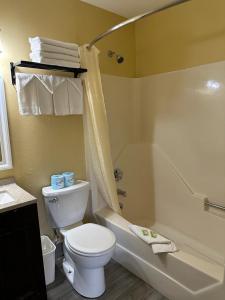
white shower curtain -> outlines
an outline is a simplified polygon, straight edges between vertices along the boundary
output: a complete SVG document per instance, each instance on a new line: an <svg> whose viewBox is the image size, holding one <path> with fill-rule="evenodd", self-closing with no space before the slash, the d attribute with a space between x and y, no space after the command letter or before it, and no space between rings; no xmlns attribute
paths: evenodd
<svg viewBox="0 0 225 300"><path fill-rule="evenodd" d="M87 176L90 182L91 186L92 209L93 213L107 205L116 212L121 213L116 190L116 185L113 173L113 167L111 155L109 136L108 125L103 93L102 88L101 79L98 56L99 52L97 48L93 46L91 50L87 50L87 45L80 47L81 64L87 68L88 72L83 75L84 83L84 125L85 147L86 164Z"/></svg>

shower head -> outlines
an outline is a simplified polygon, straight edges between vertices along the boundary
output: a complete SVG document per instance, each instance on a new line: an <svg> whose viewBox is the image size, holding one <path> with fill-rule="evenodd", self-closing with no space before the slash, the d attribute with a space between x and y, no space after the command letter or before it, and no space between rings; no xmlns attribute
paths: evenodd
<svg viewBox="0 0 225 300"><path fill-rule="evenodd" d="M119 55L116 55L116 59L118 64L119 64L123 63L124 59L124 57Z"/></svg>
<svg viewBox="0 0 225 300"><path fill-rule="evenodd" d="M120 64L124 62L124 57L119 54L118 55L115 51L109 50L108 51L108 57L112 58L115 57L118 64Z"/></svg>

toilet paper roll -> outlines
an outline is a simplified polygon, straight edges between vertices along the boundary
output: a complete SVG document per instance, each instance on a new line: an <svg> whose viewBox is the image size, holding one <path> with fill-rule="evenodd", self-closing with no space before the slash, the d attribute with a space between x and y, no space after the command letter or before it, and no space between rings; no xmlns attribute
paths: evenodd
<svg viewBox="0 0 225 300"><path fill-rule="evenodd" d="M56 190L59 189L64 188L65 184L64 183L64 176L61 174L55 174L51 176L51 185L52 189Z"/></svg>
<svg viewBox="0 0 225 300"><path fill-rule="evenodd" d="M74 174L74 172L65 172L63 173L64 179L64 183L65 187L68 187L74 185L75 181Z"/></svg>

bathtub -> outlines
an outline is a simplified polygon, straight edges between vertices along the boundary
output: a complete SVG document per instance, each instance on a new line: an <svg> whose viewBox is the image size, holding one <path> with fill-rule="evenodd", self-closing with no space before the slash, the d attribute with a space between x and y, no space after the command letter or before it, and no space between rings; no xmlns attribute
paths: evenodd
<svg viewBox="0 0 225 300"><path fill-rule="evenodd" d="M211 260L195 251L187 251L179 244L179 251L175 253L156 255L153 254L151 247L135 236L128 228L129 222L125 219L108 208L104 208L96 213L98 223L105 226L113 231L117 239L117 243L113 259L157 290L162 294L171 300L190 300L194 299L199 300L224 300L225 296L224 265ZM157 223L153 228L157 231Z"/></svg>

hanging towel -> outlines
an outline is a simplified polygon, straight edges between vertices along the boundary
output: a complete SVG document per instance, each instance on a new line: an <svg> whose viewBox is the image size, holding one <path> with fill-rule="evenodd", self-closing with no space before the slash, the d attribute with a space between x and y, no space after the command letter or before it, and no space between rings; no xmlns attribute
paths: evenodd
<svg viewBox="0 0 225 300"><path fill-rule="evenodd" d="M60 115L83 114L83 89L81 79L77 78L72 78L53 76L32 74L16 73L16 85L17 95L19 107L19 111L21 115L46 115L44 114L53 115L51 114Z"/></svg>
<svg viewBox="0 0 225 300"><path fill-rule="evenodd" d="M19 111L21 115L49 115L53 114L52 88L52 81L51 77L43 75L39 75L20 73L16 73L16 85L17 95L19 107Z"/></svg>
<svg viewBox="0 0 225 300"><path fill-rule="evenodd" d="M54 53L69 55L76 57L79 57L79 49L75 49L73 50L56 46L52 45L44 44L45 43L42 43L38 44L31 44L31 50L33 53L43 51Z"/></svg>
<svg viewBox="0 0 225 300"><path fill-rule="evenodd" d="M171 241L158 234L151 230L147 228L131 224L128 226L131 231L140 238L148 244L169 244Z"/></svg>
<svg viewBox="0 0 225 300"><path fill-rule="evenodd" d="M38 57L34 59L32 57L32 61L35 62L40 63L53 65L66 67L73 68L80 68L80 63L71 62L63 60L57 60L55 59L45 58Z"/></svg>
<svg viewBox="0 0 225 300"><path fill-rule="evenodd" d="M83 114L83 87L82 82L80 78L68 78L68 92L69 100L70 114Z"/></svg>
<svg viewBox="0 0 225 300"><path fill-rule="evenodd" d="M54 111L55 115L64 115L79 114L83 114L83 88L82 83L80 78L72 78L54 77L53 84L54 88L53 95Z"/></svg>
<svg viewBox="0 0 225 300"><path fill-rule="evenodd" d="M55 115L69 115L70 113L69 105L68 88L67 78L58 77L54 77L54 88L53 99L54 111Z"/></svg>
<svg viewBox="0 0 225 300"><path fill-rule="evenodd" d="M36 36L38 37L29 38L29 40L30 44L37 45L42 44L40 43L44 43L46 44L55 46L65 48L72 50L77 50L79 46L80 45L78 45L74 43L69 43L60 41L47 38L43 37L40 37Z"/></svg>
<svg viewBox="0 0 225 300"><path fill-rule="evenodd" d="M63 60L68 61L74 63L80 63L80 59L77 55L77 57L69 55L67 55L59 53L48 52L44 51L41 51L37 52L31 52L29 56L32 61L46 59L50 59Z"/></svg>
<svg viewBox="0 0 225 300"><path fill-rule="evenodd" d="M168 244L152 244L152 249L154 254L166 253L170 253L177 252L178 250L175 244L172 241Z"/></svg>

